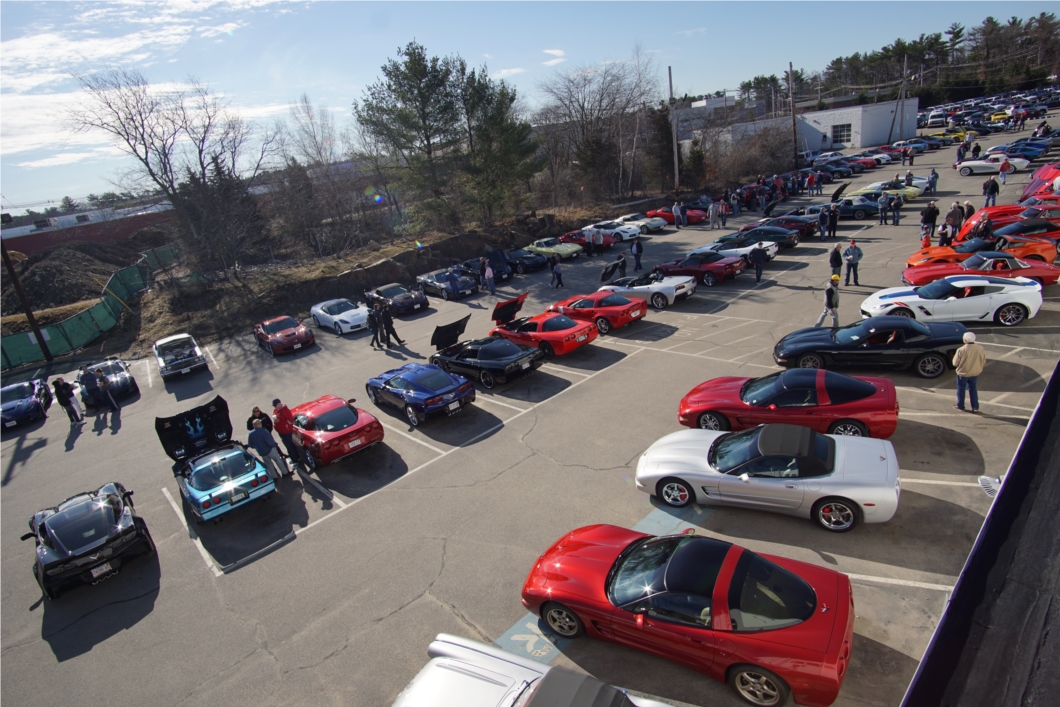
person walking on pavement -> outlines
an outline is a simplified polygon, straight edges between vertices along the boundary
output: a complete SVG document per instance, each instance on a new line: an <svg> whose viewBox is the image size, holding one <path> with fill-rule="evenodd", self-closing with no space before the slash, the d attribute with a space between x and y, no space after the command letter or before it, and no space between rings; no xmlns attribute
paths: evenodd
<svg viewBox="0 0 1060 707"><path fill-rule="evenodd" d="M957 350L952 360L957 376L957 401L954 407L960 411L965 411L965 389L969 395L972 413L979 412L979 404L977 390L977 379L984 369L986 362L985 348L976 343L976 335L972 332L966 332L963 337L964 345Z"/></svg>
<svg viewBox="0 0 1060 707"><path fill-rule="evenodd" d="M962 223L969 220L975 212L975 208L970 201L965 201L962 217Z"/></svg>
<svg viewBox="0 0 1060 707"><path fill-rule="evenodd" d="M485 265L485 283L490 292L491 296L495 296L495 277L494 272L488 261Z"/></svg>
<svg viewBox="0 0 1060 707"><path fill-rule="evenodd" d="M932 167L930 174L929 172L928 181L929 192L933 195L936 193L939 176L936 170Z"/></svg>
<svg viewBox="0 0 1060 707"><path fill-rule="evenodd" d="M999 166L999 170L1000 182L1002 185L1006 184L1007 174L1012 168L1011 164L1005 156Z"/></svg>
<svg viewBox="0 0 1060 707"><path fill-rule="evenodd" d="M263 427L271 433L273 430L273 422L269 415L264 414L258 406L255 406L252 410L252 412L246 423L247 430L252 432L254 420L257 420L261 422Z"/></svg>
<svg viewBox="0 0 1060 707"><path fill-rule="evenodd" d="M891 199L892 225L896 226L899 225L900 211L904 202L903 198L900 194L895 196Z"/></svg>
<svg viewBox="0 0 1060 707"><path fill-rule="evenodd" d="M562 278L562 274L561 265L558 258L552 270L555 282L555 289L565 288Z"/></svg>
<svg viewBox="0 0 1060 707"><path fill-rule="evenodd" d="M458 298L459 294L459 277L454 267L450 266L447 271L446 277L452 297L454 300ZM386 313L386 308L384 307L382 312Z"/></svg>
<svg viewBox="0 0 1060 707"><path fill-rule="evenodd" d="M293 436L294 428L294 418L290 409L277 398L272 401L273 408L273 428L283 442L289 457L294 464L306 464L307 453L296 443Z"/></svg>
<svg viewBox="0 0 1060 707"><path fill-rule="evenodd" d="M845 281L846 286L850 286L851 275L853 275L854 285L859 287L858 268L858 264L863 256L863 251L857 246L855 241L851 240L848 247L843 252L843 257L847 266Z"/></svg>
<svg viewBox="0 0 1060 707"><path fill-rule="evenodd" d="M636 237L630 247L630 250L634 257L635 264L634 271L640 271L642 268L641 259L643 252L643 245L639 237Z"/></svg>
<svg viewBox="0 0 1060 707"><path fill-rule="evenodd" d="M81 366L78 378L86 404L96 408L102 407L102 403L97 376L92 372L88 371L87 366Z"/></svg>
<svg viewBox="0 0 1060 707"><path fill-rule="evenodd" d="M996 197L1000 190L1000 187L995 177L991 176L983 183L984 207L992 206L996 205Z"/></svg>
<svg viewBox="0 0 1060 707"><path fill-rule="evenodd" d="M387 347L390 348L389 340L392 339L399 345L404 345L405 341L400 338L394 328L394 320L389 306L382 307L381 319L388 341Z"/></svg>
<svg viewBox="0 0 1060 707"><path fill-rule="evenodd" d="M824 291L824 309L814 326L820 327L828 315L832 320L832 328L839 328L839 322L837 312L839 301L839 293L838 284L840 279L840 275L832 275L830 280Z"/></svg>
<svg viewBox="0 0 1060 707"><path fill-rule="evenodd" d="M882 192L877 202L879 214L879 225L887 225L888 223L890 199L889 195L885 192Z"/></svg>
<svg viewBox="0 0 1060 707"><path fill-rule="evenodd" d="M733 211L733 216L739 216L741 211L741 201L738 190L734 190L729 198Z"/></svg>
<svg viewBox="0 0 1060 707"><path fill-rule="evenodd" d="M822 206L818 214L818 221L820 240L823 241L827 236L830 211L827 206Z"/></svg>
<svg viewBox="0 0 1060 707"><path fill-rule="evenodd" d="M109 377L103 373L102 368L97 368L95 372L98 381L99 391L99 395L102 402L108 406L111 412L116 412L120 410L120 406L116 402L112 393L112 383Z"/></svg>
<svg viewBox="0 0 1060 707"><path fill-rule="evenodd" d="M551 277L550 284L550 288L555 288L556 284L556 280L555 269L559 262L559 258L555 255L551 255L548 260L548 271Z"/></svg>
<svg viewBox="0 0 1060 707"><path fill-rule="evenodd" d="M839 217L839 212L837 204L832 204L828 214L828 238L835 238L837 235L837 228Z"/></svg>
<svg viewBox="0 0 1060 707"><path fill-rule="evenodd" d="M754 268L756 279L756 284L760 283L762 274L762 269L769 259L767 250L764 246L763 242L759 242L749 253L749 261Z"/></svg>
<svg viewBox="0 0 1060 707"><path fill-rule="evenodd" d="M679 203L675 201L671 211L674 218L674 224L676 229L680 231L682 218L681 217L681 211Z"/></svg>
<svg viewBox="0 0 1060 707"><path fill-rule="evenodd" d="M370 344L373 348L377 346L382 348L386 339L386 335L383 329L381 319L380 304L377 302L369 312L368 317L368 325L372 333L372 338Z"/></svg>
<svg viewBox="0 0 1060 707"><path fill-rule="evenodd" d="M837 276L841 275L843 263L842 248L840 243L836 243L829 255L829 261L832 273L832 275Z"/></svg>
<svg viewBox="0 0 1060 707"><path fill-rule="evenodd" d="M77 400L71 385L67 383L60 377L53 381L54 396L56 401L64 410L70 419L71 425L84 424L83 416L79 415L73 404Z"/></svg>
<svg viewBox="0 0 1060 707"><path fill-rule="evenodd" d="M255 420L252 425L253 429L248 436L248 445L254 449L272 479L276 480L283 476L290 474L290 470L278 452L278 445L270 432L263 427L261 420Z"/></svg>
<svg viewBox="0 0 1060 707"><path fill-rule="evenodd" d="M719 227L719 210L718 203L712 200L708 209L710 229L714 230Z"/></svg>
<svg viewBox="0 0 1060 707"><path fill-rule="evenodd" d="M627 271L627 262L626 257L624 252L620 252L615 260L618 264L618 270L619 278L623 278L626 277Z"/></svg>
<svg viewBox="0 0 1060 707"><path fill-rule="evenodd" d="M930 229L928 233L933 233L936 229L937 220L940 214L935 201L930 201L927 207L921 211L921 225Z"/></svg>

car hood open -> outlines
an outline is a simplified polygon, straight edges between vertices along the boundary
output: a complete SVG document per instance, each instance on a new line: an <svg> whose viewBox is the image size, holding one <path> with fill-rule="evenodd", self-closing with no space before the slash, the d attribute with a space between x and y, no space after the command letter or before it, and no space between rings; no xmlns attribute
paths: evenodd
<svg viewBox="0 0 1060 707"><path fill-rule="evenodd" d="M491 319L498 324L505 324L513 321L521 309L528 295L528 291L513 299L496 303Z"/></svg>
<svg viewBox="0 0 1060 707"><path fill-rule="evenodd" d="M437 327L432 335L431 344L438 350L447 348L457 343L460 337L464 332L471 315L470 314L465 317L455 322Z"/></svg>
<svg viewBox="0 0 1060 707"><path fill-rule="evenodd" d="M218 395L212 401L174 416L166 418L156 418L155 425L156 433L167 455L175 461L180 461L230 442L233 430L229 414L228 403Z"/></svg>

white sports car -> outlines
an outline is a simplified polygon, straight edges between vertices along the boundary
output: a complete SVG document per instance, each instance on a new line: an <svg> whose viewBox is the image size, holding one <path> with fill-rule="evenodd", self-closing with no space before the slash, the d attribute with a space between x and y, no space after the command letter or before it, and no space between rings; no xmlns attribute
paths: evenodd
<svg viewBox="0 0 1060 707"><path fill-rule="evenodd" d="M602 291L610 291L647 300L657 309L662 309L673 304L678 299L686 299L694 294L696 287L696 279L689 276L667 276L659 272L652 272L630 277L620 278L598 289Z"/></svg>
<svg viewBox="0 0 1060 707"><path fill-rule="evenodd" d="M714 252L727 257L741 257L748 258L751 251L760 245L766 249L770 260L775 257L780 247L778 243L766 241L760 241L752 237L729 239L723 242L715 242L690 251L689 256L709 252Z"/></svg>
<svg viewBox="0 0 1060 707"><path fill-rule="evenodd" d="M953 167L963 176L970 176L974 174L996 174L1000 172L1000 164L1007 159L1010 165L1007 174L1027 169L1031 163L1027 159L996 154L989 154L982 159L976 160L967 160L954 164Z"/></svg>
<svg viewBox="0 0 1060 707"><path fill-rule="evenodd" d="M1036 315L1042 304L1042 285L1032 280L1020 277L1008 279L976 275L952 275L918 288L900 287L881 290L865 299L860 308L863 319L880 315L903 316L926 322L950 322L993 321L1004 326L1014 326Z"/></svg>
<svg viewBox="0 0 1060 707"><path fill-rule="evenodd" d="M338 335L368 328L368 307L362 303L354 303L347 299L334 299L317 304L310 308L310 313L315 325L319 328L334 330Z"/></svg>
<svg viewBox="0 0 1060 707"><path fill-rule="evenodd" d="M552 666L533 660L526 654L521 656L472 640L444 633L437 635L427 650L431 659L400 693L391 707L512 707L555 707L559 705L574 707L601 705L620 707L669 707L662 702L630 694L625 690L613 687L582 673L560 666ZM549 646L549 639L540 634L541 645ZM529 647L535 645L531 631Z"/></svg>
<svg viewBox="0 0 1060 707"><path fill-rule="evenodd" d="M636 474L636 487L674 508L693 504L730 506L769 511L811 519L823 528L835 532L848 532L860 522L877 523L889 521L897 511L900 493L899 465L893 446L888 441L862 437L823 435L805 427L786 424L769 424L735 433L694 429L672 433L655 442L639 459Z"/></svg>
<svg viewBox="0 0 1060 707"><path fill-rule="evenodd" d="M621 242L625 240L630 240L640 235L641 231L639 225L623 224L616 221L604 221L588 226L582 229L585 232L591 234L599 232L605 235L611 235L616 241Z"/></svg>
<svg viewBox="0 0 1060 707"><path fill-rule="evenodd" d="M929 186L929 180L925 177L918 177L914 175L912 187L906 187L905 182L904 175L900 175L897 181L900 182L900 186L907 189L912 188L919 190L919 194L923 194ZM860 190L867 190L890 189L894 187L894 180L889 180L871 183Z"/></svg>
<svg viewBox="0 0 1060 707"><path fill-rule="evenodd" d="M641 233L655 232L660 230L668 225L665 219L657 217L648 217L644 214L640 213L635 213L622 216L615 219L617 223L630 226L635 226L639 228Z"/></svg>

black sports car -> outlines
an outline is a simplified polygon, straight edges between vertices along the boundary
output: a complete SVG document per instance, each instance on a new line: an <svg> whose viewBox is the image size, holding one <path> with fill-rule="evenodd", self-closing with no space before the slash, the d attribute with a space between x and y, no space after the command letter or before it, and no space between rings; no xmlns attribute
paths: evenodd
<svg viewBox="0 0 1060 707"><path fill-rule="evenodd" d="M510 280L513 275L513 269L508 263L505 255L503 251L497 250L489 253L485 256L494 272L494 279L496 283L500 283ZM465 260L460 267L460 274L470 277L478 282L480 275L480 259L476 257Z"/></svg>
<svg viewBox="0 0 1060 707"><path fill-rule="evenodd" d="M994 237L1013 236L1031 236L1039 238L1047 238L1056 242L1060 237L1060 225L1044 219L1023 219L1006 225L993 231Z"/></svg>
<svg viewBox="0 0 1060 707"><path fill-rule="evenodd" d="M457 269L457 280L455 291L449 280L449 273L447 269L442 269L418 275L416 279L418 287L422 293L440 296L443 300L456 299L478 293L478 277L472 278L462 274Z"/></svg>
<svg viewBox="0 0 1060 707"><path fill-rule="evenodd" d="M429 362L449 372L459 374L481 383L484 388L489 389L533 372L544 364L544 354L537 349L516 344L506 339L489 337L475 340L458 341L471 315L448 325L436 327L431 343L438 351L430 357Z"/></svg>
<svg viewBox="0 0 1060 707"><path fill-rule="evenodd" d="M88 366L86 370L94 372L99 368L106 375L111 383L111 395L117 400L139 392L138 384L126 363L119 359L113 357ZM94 407L94 400L90 400L84 396L84 388L81 388L81 401L87 407Z"/></svg>
<svg viewBox="0 0 1060 707"><path fill-rule="evenodd" d="M927 378L937 378L950 366L954 353L963 343L962 338L968 328L958 323L923 323L901 316L878 316L835 329L821 327L805 328L786 335L774 347L773 357L776 363L784 367L823 368L847 366L866 367L913 368L918 375Z"/></svg>
<svg viewBox="0 0 1060 707"><path fill-rule="evenodd" d="M519 274L523 274L543 269L547 266L548 262L547 257L521 249L515 249L505 253L505 257L509 265Z"/></svg>
<svg viewBox="0 0 1060 707"><path fill-rule="evenodd" d="M406 314L425 309L429 306L429 302L422 290L412 290L397 283L390 283L371 290L366 290L364 294L366 303L370 308L376 303L391 307L391 312L396 315Z"/></svg>
<svg viewBox="0 0 1060 707"><path fill-rule="evenodd" d="M744 231L738 232L719 237L715 242L729 242L737 239L752 238L755 242L764 241L777 243L780 247L785 248L795 247L800 241L799 231L767 226L762 226Z"/></svg>
<svg viewBox="0 0 1060 707"><path fill-rule="evenodd" d="M104 485L95 491L78 494L53 507L36 512L29 522L31 532L21 536L22 540L35 539L36 554L33 572L44 595L50 599L57 599L63 590L71 585L96 584L117 574L125 561L141 554L154 555L155 546L143 519L133 513L132 492L116 481Z"/></svg>

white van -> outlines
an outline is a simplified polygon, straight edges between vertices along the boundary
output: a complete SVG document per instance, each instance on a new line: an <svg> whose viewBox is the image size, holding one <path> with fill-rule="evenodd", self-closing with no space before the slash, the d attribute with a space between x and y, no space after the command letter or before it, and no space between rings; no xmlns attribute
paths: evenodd
<svg viewBox="0 0 1060 707"><path fill-rule="evenodd" d="M927 127L944 127L947 125L948 115L945 111L940 110L931 112L928 118Z"/></svg>

